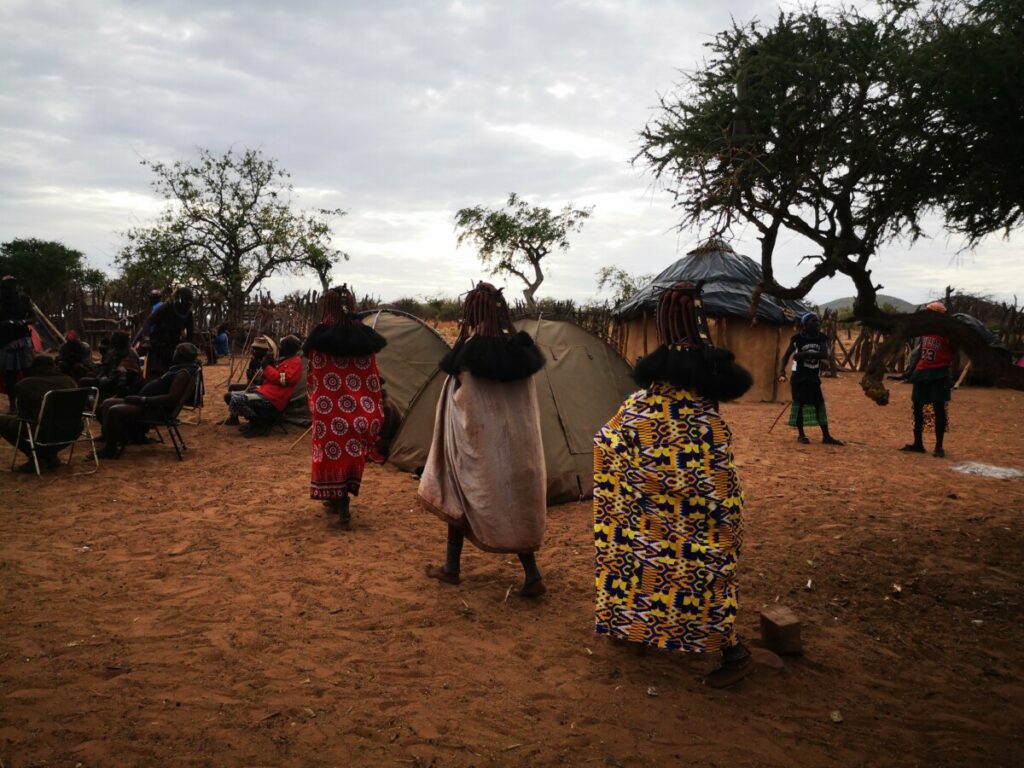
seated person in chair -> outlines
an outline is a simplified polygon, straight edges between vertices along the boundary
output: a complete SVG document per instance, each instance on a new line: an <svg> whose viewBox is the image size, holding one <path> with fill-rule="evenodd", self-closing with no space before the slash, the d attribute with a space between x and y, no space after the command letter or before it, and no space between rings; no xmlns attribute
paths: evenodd
<svg viewBox="0 0 1024 768"><path fill-rule="evenodd" d="M94 368L90 345L80 340L78 333L71 329L65 336L65 341L59 348L56 364L58 371L78 381L82 378L91 374Z"/></svg>
<svg viewBox="0 0 1024 768"><path fill-rule="evenodd" d="M0 415L0 435L12 445L16 444L19 428L19 419L24 419L34 426L36 422L45 394L51 390L74 389L78 386L72 378L58 372L54 358L49 356L38 356L33 359L24 377L14 386L14 396L17 407L17 416ZM45 448L37 448L37 454L41 468L52 469L61 465L57 454L65 446L53 446ZM18 472L35 473L35 468L30 456L29 443L26 434L26 426L21 428L21 441L15 446L29 457L29 461L18 468Z"/></svg>
<svg viewBox="0 0 1024 768"><path fill-rule="evenodd" d="M110 338L109 346L103 357L95 376L80 378L80 386L94 386L99 389L101 402L109 397L123 398L129 395L137 394L142 385L142 376L139 356L131 346L131 340L129 334L123 331L113 332Z"/></svg>
<svg viewBox="0 0 1024 768"><path fill-rule="evenodd" d="M228 385L228 391L224 396L225 405L230 403L231 393L250 390L254 384L261 383L257 377L261 376L263 368L277 357L277 345L270 336L262 335L254 340L250 348L250 356L245 377L246 383L241 382ZM227 422L233 425L238 425L237 420Z"/></svg>
<svg viewBox="0 0 1024 768"><path fill-rule="evenodd" d="M275 366L271 360L262 370L263 384L252 392L234 392L229 395L229 418L225 424L239 423L239 417L245 417L249 423L242 433L249 437L268 434L273 423L278 420L286 408L302 375L303 367L300 355L301 343L296 336L286 336L280 342L281 362Z"/></svg>
<svg viewBox="0 0 1024 768"><path fill-rule="evenodd" d="M200 368L198 361L199 349L193 344L185 342L178 344L173 354L170 368L158 378L144 385L138 395L130 395L124 398L114 398L107 400L100 406L98 414L103 427L103 433L100 439L105 441L106 445L99 455L104 458L117 459L127 443L144 441L147 428L142 422L145 418L164 417L176 409L191 390L194 379Z"/></svg>

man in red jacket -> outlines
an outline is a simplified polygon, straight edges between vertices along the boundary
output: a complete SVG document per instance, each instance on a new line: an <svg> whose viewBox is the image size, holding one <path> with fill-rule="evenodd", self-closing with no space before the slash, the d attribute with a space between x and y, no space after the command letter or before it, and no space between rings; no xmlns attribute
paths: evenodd
<svg viewBox="0 0 1024 768"><path fill-rule="evenodd" d="M301 341L294 336L287 336L281 340L279 347L281 359L277 365L267 363L262 372L262 383L254 392L232 392L228 405L231 417L243 417L250 422L242 428L242 434L247 437L262 436L268 434L272 424L287 407L302 374L303 367L300 355Z"/></svg>
<svg viewBox="0 0 1024 768"><path fill-rule="evenodd" d="M925 453L923 434L926 420L926 409L930 409L934 416L935 440L934 457L945 457L943 442L948 423L948 403L951 398L952 378L955 367L955 352L948 339L937 335L923 335L920 340L920 353L910 379L913 384L914 441L899 449L908 452ZM943 314L948 310L942 302L934 302L927 305L927 310Z"/></svg>

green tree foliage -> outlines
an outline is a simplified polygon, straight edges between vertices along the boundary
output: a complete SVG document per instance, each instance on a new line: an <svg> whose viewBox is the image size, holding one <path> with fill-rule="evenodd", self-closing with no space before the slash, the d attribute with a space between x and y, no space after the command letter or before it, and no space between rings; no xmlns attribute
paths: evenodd
<svg viewBox="0 0 1024 768"><path fill-rule="evenodd" d="M248 297L270 276L283 273L315 273L326 291L334 264L349 257L332 246L328 218L345 215L340 209L318 209L310 213L298 212L292 206L293 187L288 173L273 159L265 157L259 150L229 151L220 157L202 148L196 161L178 161L171 164L148 160L140 161L156 175L152 186L169 204L153 225L130 230L117 261L125 278L147 280L159 287L177 283L195 284L212 296L227 301L229 316L236 320Z"/></svg>
<svg viewBox="0 0 1024 768"><path fill-rule="evenodd" d="M106 282L106 276L102 271L87 267L83 253L67 247L59 242L30 238L26 239L15 239L0 245L0 275L13 274L28 294L38 305L52 310L61 305L66 297L78 288L93 290L101 289Z"/></svg>
<svg viewBox="0 0 1024 768"><path fill-rule="evenodd" d="M1006 234L1024 222L1024 122L1024 9L1019 0L945 0L935 3L920 20L919 43L910 52L908 63L920 84L915 94L923 103L937 149L930 158L937 164L938 200L950 228L965 235L973 245L988 234L1001 230Z"/></svg>
<svg viewBox="0 0 1024 768"><path fill-rule="evenodd" d="M928 332L941 332L965 346L973 341L976 364L990 353L933 312L895 317L880 311L869 262L880 246L902 237L921 237L921 217L931 210L944 210L949 222L976 240L993 229L1019 224L1022 200L1002 178L1015 171L998 167L1004 160L989 140L996 130L976 114L1000 92L1017 94L1003 112L1017 110L1014 119L997 134L1015 145L1009 156L1019 157L1024 136L1020 110L1020 60L1003 72L1011 80L991 90L1021 28L1011 0L948 0L945 15L913 0L891 0L869 16L846 6L833 11L814 6L780 14L772 24L735 24L709 42L710 58L663 99L656 116L642 131L638 161L648 166L674 196L682 227L707 226L718 235L738 224L754 226L761 242L762 290L780 298L803 299L818 281L843 273L856 285L855 317L898 338ZM784 287L775 280L773 259L779 234L799 235L814 246L809 269L795 286ZM975 82L973 69L948 78L950 70L964 67L945 57L965 52L986 63ZM869 394L882 401L886 396L875 366ZM941 80L948 90L936 95L928 90ZM969 111L957 103L961 96L977 110ZM1024 383L1018 371L1003 377ZM1006 202L995 206L990 195Z"/></svg>
<svg viewBox="0 0 1024 768"><path fill-rule="evenodd" d="M545 278L540 263L555 250L567 251L569 247L569 235L582 229L583 224L592 212L592 208L575 208L569 203L556 215L549 208L530 205L512 192L503 209L490 209L482 206L460 209L455 217L459 246L469 242L477 248L480 259L493 275L512 275L520 279L526 286L523 293L529 311L536 311L535 293Z"/></svg>
<svg viewBox="0 0 1024 768"><path fill-rule="evenodd" d="M639 290L653 280L654 275L648 274L632 274L619 267L613 265L603 267L597 271L597 287L599 292L610 289L612 293L612 302L614 306L618 306L630 298Z"/></svg>

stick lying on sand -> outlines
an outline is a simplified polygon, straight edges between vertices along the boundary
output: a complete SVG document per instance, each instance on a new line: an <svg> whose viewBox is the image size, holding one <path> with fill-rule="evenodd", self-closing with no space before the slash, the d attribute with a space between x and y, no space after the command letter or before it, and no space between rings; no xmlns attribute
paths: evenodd
<svg viewBox="0 0 1024 768"><path fill-rule="evenodd" d="M310 433L312 429L312 424L293 442L289 449L290 450L294 449L298 444L301 441Z"/></svg>

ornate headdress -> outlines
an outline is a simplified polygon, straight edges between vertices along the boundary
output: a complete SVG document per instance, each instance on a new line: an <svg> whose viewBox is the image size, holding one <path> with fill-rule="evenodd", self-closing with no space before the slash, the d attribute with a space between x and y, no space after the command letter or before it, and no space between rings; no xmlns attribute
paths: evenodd
<svg viewBox="0 0 1024 768"><path fill-rule="evenodd" d="M661 293L656 314L656 326L660 341L671 349L699 349L713 347L708 329L708 325L701 297L701 286L685 281L676 283Z"/></svg>

